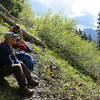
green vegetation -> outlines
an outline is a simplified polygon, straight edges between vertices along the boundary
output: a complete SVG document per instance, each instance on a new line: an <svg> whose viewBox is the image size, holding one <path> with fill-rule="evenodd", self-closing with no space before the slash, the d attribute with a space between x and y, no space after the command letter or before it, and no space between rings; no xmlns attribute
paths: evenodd
<svg viewBox="0 0 100 100"><path fill-rule="evenodd" d="M24 3L25 0L0 0L0 4L1 4L8 10L10 14L16 17L18 16L19 12L21 12L23 8L22 3Z"/></svg>
<svg viewBox="0 0 100 100"><path fill-rule="evenodd" d="M35 12L33 12L29 3L27 2L25 2L23 6L23 8L21 12L21 14L20 12L18 18L25 27L25 28L29 29L27 28L32 28L33 26L36 22L36 20L34 16L35 14Z"/></svg>
<svg viewBox="0 0 100 100"><path fill-rule="evenodd" d="M59 15L55 15L47 14L38 20L37 25L35 27L36 32L43 42L43 43L47 45L47 47L54 51L63 59L67 60L71 65L76 67L78 69L85 73L90 75L91 77L95 79L99 79L100 77L100 55L96 48L95 43L83 40L76 34L75 35L76 29L75 21L64 18L63 17Z"/></svg>
<svg viewBox="0 0 100 100"><path fill-rule="evenodd" d="M21 21L16 23L20 24L23 27L27 28L30 32L31 33L36 36L42 40L43 44L45 44L45 48L41 48L33 44L33 50L38 56L40 58L37 64L41 67L41 72L43 75L42 77L46 80L51 82L51 86L49 83L50 90L54 91L54 95L60 95L61 99L62 100L95 100L95 98L100 97L100 90L99 92L100 86L99 82L100 74L100 53L97 49L95 43L87 40L83 40L80 36L76 34L76 23L74 20L70 20L64 17L59 14L53 15L52 13L48 13L45 15L40 17L36 17L35 14L32 14L32 10L27 3L23 5L23 9L17 6L20 11L18 11L18 13L14 9L14 14L11 15L17 16L18 15L18 20L22 20ZM15 91L18 87L16 81L12 78L14 77L7 77L6 79L10 84L10 89L8 85L8 87L2 88L2 91L0 91L0 100L11 100L16 99L17 96ZM8 29L9 25L4 22L1 19L0 22L2 22L2 26L0 23L0 39L2 39L3 33L5 33ZM18 0L10 1L12 0L7 0L7 1L15 3L15 1L18 2L16 1ZM5 7L5 3L1 0L3 4ZM53 70L52 66L56 66ZM23 2L23 0L20 1ZM15 4L14 7L16 7Z"/></svg>
<svg viewBox="0 0 100 100"><path fill-rule="evenodd" d="M38 64L42 65L42 67L44 70L44 78L45 78L50 81L51 81L52 84L52 80L56 78L54 77L57 77L55 83L56 84L58 81L61 86L58 88L54 85L53 83L52 88L56 87L57 89L54 93L59 92L60 95L63 99L60 100L66 99L64 100L73 100L71 99L78 100L91 100L95 98L97 96L99 96L99 88L97 84L92 80L94 79L91 79L91 77L87 75L87 76L83 74L72 66L69 65L67 61L63 60L59 57L57 53L55 53L52 51L48 49L44 49L46 50L44 52L43 49L39 48L40 47L33 46L34 51L37 53L41 60L40 60ZM57 67L57 70L53 69L55 70L51 71L49 70L51 65L55 63Z"/></svg>
<svg viewBox="0 0 100 100"><path fill-rule="evenodd" d="M97 46L100 51L100 12L98 15L98 20L97 25L98 23L97 30Z"/></svg>
<svg viewBox="0 0 100 100"><path fill-rule="evenodd" d="M2 25L0 25L0 39L4 38L3 37L3 35L6 31L7 33L8 28Z"/></svg>

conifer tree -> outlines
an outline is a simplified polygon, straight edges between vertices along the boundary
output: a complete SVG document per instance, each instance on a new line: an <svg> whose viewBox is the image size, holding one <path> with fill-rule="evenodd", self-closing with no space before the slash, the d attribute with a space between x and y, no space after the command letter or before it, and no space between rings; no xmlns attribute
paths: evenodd
<svg viewBox="0 0 100 100"><path fill-rule="evenodd" d="M80 29L79 29L77 34L80 35L81 38L85 40L88 40L88 38L85 32L84 32Z"/></svg>
<svg viewBox="0 0 100 100"><path fill-rule="evenodd" d="M97 25L98 23L97 30L97 46L100 50L100 12L98 15L98 20Z"/></svg>
<svg viewBox="0 0 100 100"><path fill-rule="evenodd" d="M85 32L84 31L83 38L84 40L88 40L88 38Z"/></svg>
<svg viewBox="0 0 100 100"><path fill-rule="evenodd" d="M79 35L82 35L83 33L81 29L79 29L78 33L79 31Z"/></svg>
<svg viewBox="0 0 100 100"><path fill-rule="evenodd" d="M88 39L91 43L92 39L92 38L90 34L89 33Z"/></svg>

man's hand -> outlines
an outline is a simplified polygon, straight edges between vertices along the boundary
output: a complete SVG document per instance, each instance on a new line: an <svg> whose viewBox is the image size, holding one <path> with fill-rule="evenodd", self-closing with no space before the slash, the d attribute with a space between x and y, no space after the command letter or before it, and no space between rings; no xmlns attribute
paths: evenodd
<svg viewBox="0 0 100 100"><path fill-rule="evenodd" d="M17 64L12 64L12 67L17 66L21 66L21 64L19 63Z"/></svg>

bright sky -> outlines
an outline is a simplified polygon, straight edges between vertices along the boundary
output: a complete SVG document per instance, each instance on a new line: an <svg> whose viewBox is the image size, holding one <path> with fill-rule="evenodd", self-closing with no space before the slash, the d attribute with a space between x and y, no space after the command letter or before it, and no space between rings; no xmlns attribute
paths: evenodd
<svg viewBox="0 0 100 100"><path fill-rule="evenodd" d="M50 7L53 13L55 13L62 12L64 15L74 19L77 20L78 24L83 27L93 27L97 24L96 23L98 15L98 13L100 10L100 0L31 0L32 4L33 11L34 10L35 10L40 13L46 13Z"/></svg>

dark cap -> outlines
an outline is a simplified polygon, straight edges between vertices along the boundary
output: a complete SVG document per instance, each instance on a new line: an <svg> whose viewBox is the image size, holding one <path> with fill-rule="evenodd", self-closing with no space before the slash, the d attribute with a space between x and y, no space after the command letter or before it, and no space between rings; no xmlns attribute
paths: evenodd
<svg viewBox="0 0 100 100"><path fill-rule="evenodd" d="M14 27L13 25L13 28L19 30L20 28L20 26L19 25L15 25Z"/></svg>

